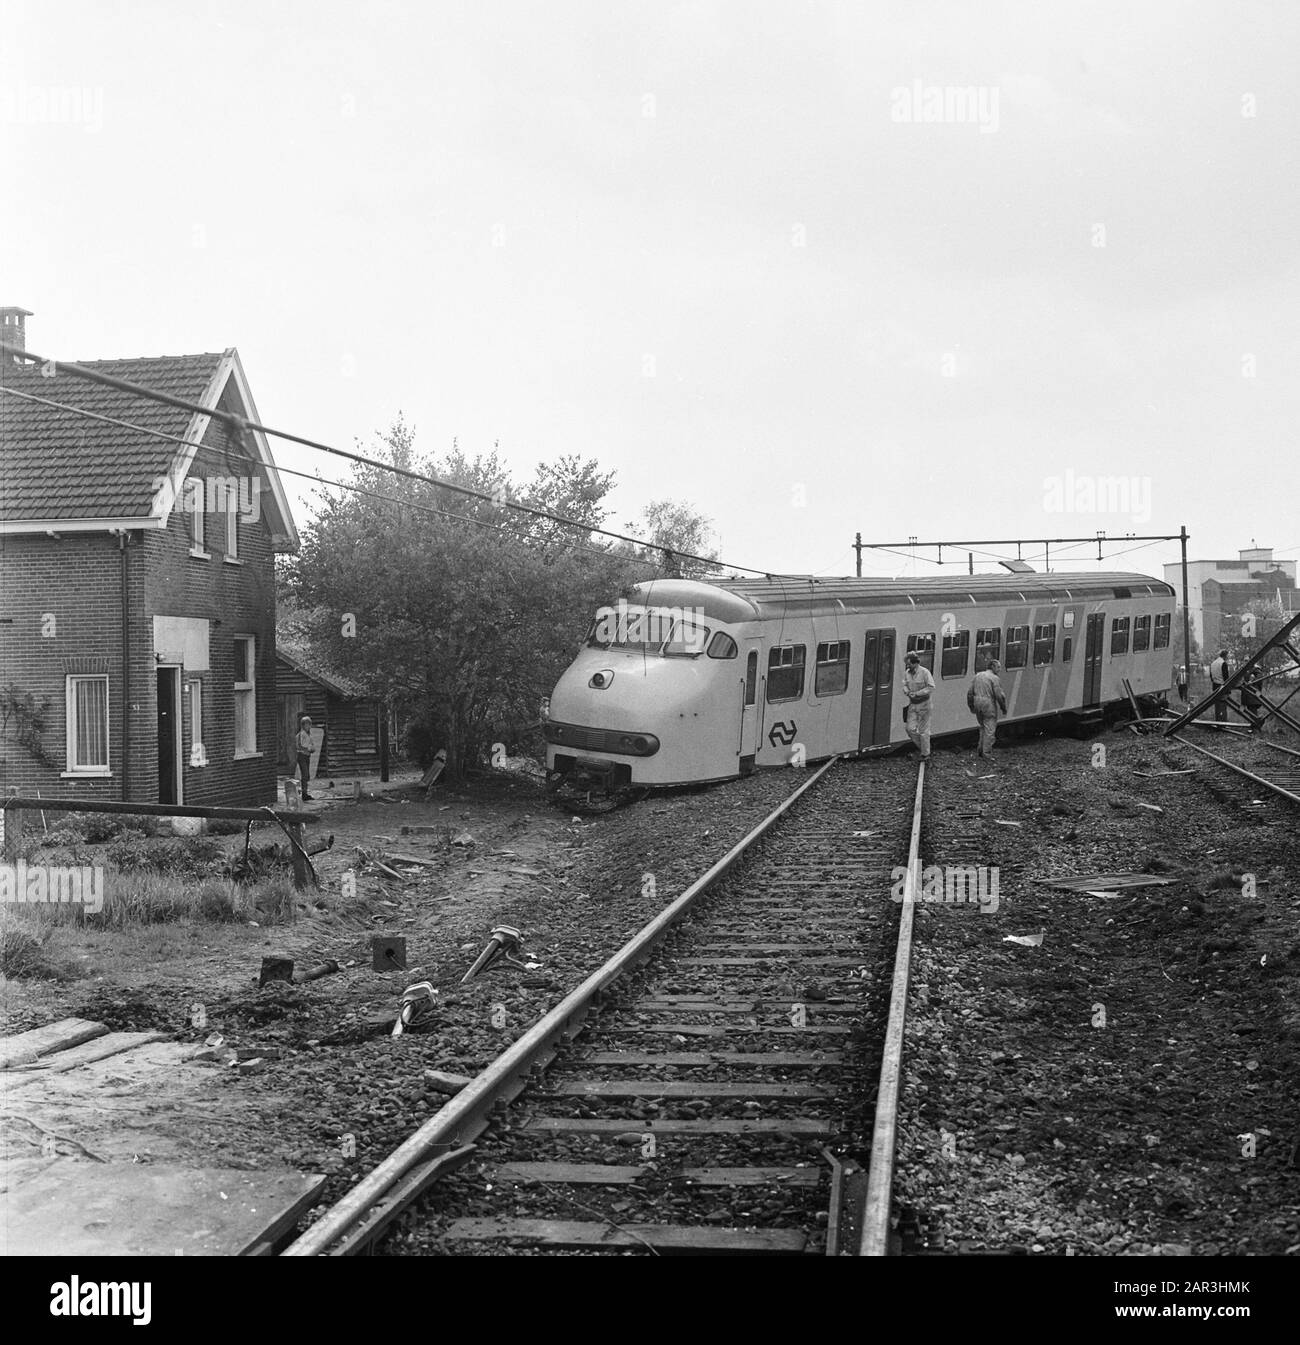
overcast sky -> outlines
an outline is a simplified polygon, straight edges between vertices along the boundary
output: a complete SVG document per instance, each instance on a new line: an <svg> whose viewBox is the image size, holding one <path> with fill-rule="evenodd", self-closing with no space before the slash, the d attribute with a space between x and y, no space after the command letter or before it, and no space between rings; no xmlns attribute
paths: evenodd
<svg viewBox="0 0 1300 1345"><path fill-rule="evenodd" d="M265 422L350 448L404 412L425 451L492 446L523 476L540 460L574 452L617 471L616 525L663 496L689 500L714 520L726 560L789 572L852 573L854 532L873 540L1191 532L1193 559L1260 543L1300 556L1300 5L1270 2L972 3L445 3L4 3L0 3L0 122L5 190L0 243L0 302L30 308L28 346L69 360L238 349ZM1177 544L1141 549L1106 566L1158 572ZM340 476L340 462L277 446L283 464ZM881 553L868 571L940 573Z"/></svg>

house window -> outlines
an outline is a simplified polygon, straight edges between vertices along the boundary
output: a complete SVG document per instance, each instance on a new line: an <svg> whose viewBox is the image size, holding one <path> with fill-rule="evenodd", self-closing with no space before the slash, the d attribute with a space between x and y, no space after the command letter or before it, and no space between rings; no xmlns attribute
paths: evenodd
<svg viewBox="0 0 1300 1345"><path fill-rule="evenodd" d="M1006 652L1005 665L1008 670L1026 666L1027 661L1030 629L1028 625L1007 627L1005 646Z"/></svg>
<svg viewBox="0 0 1300 1345"><path fill-rule="evenodd" d="M799 699L803 695L806 652L806 645L795 645L773 646L769 652L769 667L766 691L766 698L769 703Z"/></svg>
<svg viewBox="0 0 1300 1345"><path fill-rule="evenodd" d="M905 653L917 652L920 664L933 673L934 663L935 635L931 634L917 634L908 636Z"/></svg>
<svg viewBox="0 0 1300 1345"><path fill-rule="evenodd" d="M839 695L847 690L850 655L850 641L820 642L817 647L817 663L815 673L815 695L819 697Z"/></svg>
<svg viewBox="0 0 1300 1345"><path fill-rule="evenodd" d="M105 775L109 774L108 679L107 675L73 676L66 678L66 760L68 774Z"/></svg>
<svg viewBox="0 0 1300 1345"><path fill-rule="evenodd" d="M1133 633L1133 652L1141 652L1150 649L1151 625L1151 615L1142 615L1134 618Z"/></svg>
<svg viewBox="0 0 1300 1345"><path fill-rule="evenodd" d="M941 675L945 678L965 676L969 660L970 630L962 630L943 637L943 646L941 658Z"/></svg>
<svg viewBox="0 0 1300 1345"><path fill-rule="evenodd" d="M190 514L191 530L191 555L200 558L207 558L209 554L205 545L206 525L205 502L205 488L203 480L199 477L191 476L186 479L182 497Z"/></svg>
<svg viewBox="0 0 1300 1345"><path fill-rule="evenodd" d="M1056 630L1055 623L1034 625L1033 665L1036 667L1048 665L1054 662Z"/></svg>
<svg viewBox="0 0 1300 1345"><path fill-rule="evenodd" d="M209 764L204 744L203 720L202 681L194 678L187 683L191 729L191 738L190 767L201 767Z"/></svg>
<svg viewBox="0 0 1300 1345"><path fill-rule="evenodd" d="M233 687L235 730L235 757L257 754L255 685L255 636L240 636L234 638L234 670Z"/></svg>
<svg viewBox="0 0 1300 1345"><path fill-rule="evenodd" d="M1168 647L1170 642L1171 614L1156 614L1154 636L1154 648L1159 649Z"/></svg>
<svg viewBox="0 0 1300 1345"><path fill-rule="evenodd" d="M238 558L238 525L239 513L237 492L227 492L225 513L226 528L225 556L227 560L234 560Z"/></svg>
<svg viewBox="0 0 1300 1345"><path fill-rule="evenodd" d="M354 717L355 748L358 753L375 753L378 749L379 727L379 708L377 703L372 701L361 701L355 706Z"/></svg>
<svg viewBox="0 0 1300 1345"><path fill-rule="evenodd" d="M1001 628L977 629L976 640L975 671L979 672L987 669L991 661L1000 659L1001 647Z"/></svg>
<svg viewBox="0 0 1300 1345"><path fill-rule="evenodd" d="M1112 621L1111 656L1127 654L1129 646L1129 628L1130 620L1127 616L1122 618L1116 617Z"/></svg>

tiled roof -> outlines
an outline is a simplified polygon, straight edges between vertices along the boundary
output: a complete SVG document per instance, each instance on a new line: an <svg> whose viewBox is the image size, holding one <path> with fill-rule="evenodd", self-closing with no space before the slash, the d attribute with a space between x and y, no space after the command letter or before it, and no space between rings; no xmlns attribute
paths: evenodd
<svg viewBox="0 0 1300 1345"><path fill-rule="evenodd" d="M277 657L299 672L324 686L329 690L345 698L366 698L366 694L361 687L345 675L328 666L306 645L286 638L277 631Z"/></svg>
<svg viewBox="0 0 1300 1345"><path fill-rule="evenodd" d="M155 478L166 476L181 445L34 402L0 390L0 522L148 518L153 503ZM9 389L124 420L148 429L184 437L190 425L192 413L63 373L47 379L36 364L17 364L7 359L0 362L0 389ZM208 354L88 362L86 367L201 403L224 356Z"/></svg>

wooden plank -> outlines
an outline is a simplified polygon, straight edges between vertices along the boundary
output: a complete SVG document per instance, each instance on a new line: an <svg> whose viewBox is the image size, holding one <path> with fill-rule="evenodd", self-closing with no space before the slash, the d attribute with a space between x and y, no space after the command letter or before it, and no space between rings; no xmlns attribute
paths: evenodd
<svg viewBox="0 0 1300 1345"><path fill-rule="evenodd" d="M455 1221L448 1230L448 1238L471 1241L520 1240L536 1245L572 1249L600 1247L623 1248L650 1247L659 1252L798 1255L805 1251L807 1236L798 1230L721 1228L655 1224L628 1224L618 1227L609 1223L532 1219L464 1218Z"/></svg>
<svg viewBox="0 0 1300 1345"><path fill-rule="evenodd" d="M802 966L840 967L856 967L864 964L864 957L847 957L825 956L787 958L783 955L774 954L770 957L685 957L673 959L673 966L769 967L774 963L781 965L787 962L796 963Z"/></svg>
<svg viewBox="0 0 1300 1345"><path fill-rule="evenodd" d="M711 1037L721 1037L760 1033L765 1036L782 1034L795 1035L803 1033L847 1035L851 1030L850 1026L839 1024L810 1024L804 1027L761 1025L753 1028L739 1025L725 1025L665 1023L652 1025L620 1026L619 1035L642 1035L646 1036L671 1035Z"/></svg>
<svg viewBox="0 0 1300 1345"><path fill-rule="evenodd" d="M655 1172L651 1167L553 1162L510 1162L495 1169L495 1179L503 1182L614 1185L629 1185ZM779 1185L794 1187L816 1187L822 1178L819 1168L751 1167L744 1168L700 1167L684 1169L679 1176L687 1181L701 1186L740 1187Z"/></svg>
<svg viewBox="0 0 1300 1345"><path fill-rule="evenodd" d="M835 1095L833 1090L818 1085L756 1082L667 1081L651 1079L624 1079L620 1080L578 1080L559 1083L547 1093L552 1096L673 1098L821 1098Z"/></svg>
<svg viewBox="0 0 1300 1345"><path fill-rule="evenodd" d="M669 1052L659 1053L598 1051L578 1057L582 1065L706 1066L711 1064L814 1068L843 1064L844 1056L838 1052L824 1052L820 1053L771 1051L763 1052L718 1051L708 1052Z"/></svg>
<svg viewBox="0 0 1300 1345"><path fill-rule="evenodd" d="M4 1089L10 1091L30 1085L50 1074L64 1072L117 1055L148 1043L166 1039L167 1034L156 1031L140 1032L111 1032L29 1064L12 1066L12 1077L5 1082Z"/></svg>
<svg viewBox="0 0 1300 1345"><path fill-rule="evenodd" d="M119 1162L99 1164L63 1159L0 1197L1 1250L9 1255L98 1256L248 1255L287 1232L314 1201L327 1178L284 1170L268 1171L190 1168L165 1164Z"/></svg>
<svg viewBox="0 0 1300 1345"><path fill-rule="evenodd" d="M804 1003L809 1013L853 1014L861 1012L861 1005L837 1000L801 1000L796 998L776 1000L765 1000L760 1003L749 1001L716 1001L699 998L677 997L666 997L659 999L646 999L634 1001L631 1007L636 1011L649 1012L748 1014L771 1012L786 1020L793 1004Z"/></svg>
<svg viewBox="0 0 1300 1345"><path fill-rule="evenodd" d="M851 944L837 946L829 942L813 943L752 943L741 940L728 942L696 945L698 951L708 953L719 952L724 953L743 952L747 954L795 952L849 954L864 955L861 949Z"/></svg>
<svg viewBox="0 0 1300 1345"><path fill-rule="evenodd" d="M684 1134L695 1135L718 1134L776 1134L821 1137L834 1137L840 1131L833 1121L812 1118L690 1119L661 1118L651 1121L635 1118L534 1117L520 1124L518 1130L550 1133L593 1134Z"/></svg>
<svg viewBox="0 0 1300 1345"><path fill-rule="evenodd" d="M792 1168L769 1167L731 1168L713 1167L685 1169L682 1175L690 1181L703 1186L741 1187L774 1185L793 1187L817 1187L821 1180L821 1170L814 1167Z"/></svg>
<svg viewBox="0 0 1300 1345"><path fill-rule="evenodd" d="M70 1017L45 1026L0 1039L0 1069L8 1069L20 1064L26 1064L47 1055L76 1046L109 1032L106 1025L81 1018Z"/></svg>

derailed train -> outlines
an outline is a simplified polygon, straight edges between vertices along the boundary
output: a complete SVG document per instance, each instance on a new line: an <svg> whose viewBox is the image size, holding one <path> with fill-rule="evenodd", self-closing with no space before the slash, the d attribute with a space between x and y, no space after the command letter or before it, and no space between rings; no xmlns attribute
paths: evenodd
<svg viewBox="0 0 1300 1345"><path fill-rule="evenodd" d="M973 728L965 693L975 672L1000 658L1010 723L1067 716L1087 722L1126 698L1125 678L1136 695L1164 701L1172 682L1171 628L1175 607L1172 587L1145 574L1014 574L911 579L658 580L630 587L615 606L600 610L580 651L555 688L543 727L553 782L618 790L724 780L764 767L886 749L906 741L901 684L903 658L914 649L935 678L931 732L937 737Z"/></svg>

